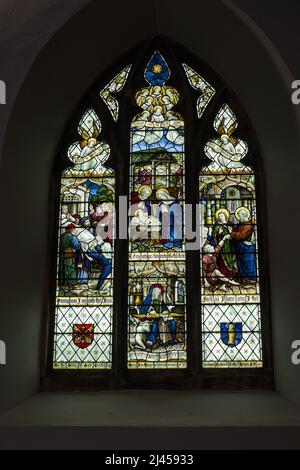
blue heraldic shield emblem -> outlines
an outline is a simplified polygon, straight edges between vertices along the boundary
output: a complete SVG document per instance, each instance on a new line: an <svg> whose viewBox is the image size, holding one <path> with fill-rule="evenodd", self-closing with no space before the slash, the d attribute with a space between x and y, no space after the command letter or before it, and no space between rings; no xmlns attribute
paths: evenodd
<svg viewBox="0 0 300 470"><path fill-rule="evenodd" d="M221 336L222 342L226 345L230 347L235 347L241 342L242 338L242 323L240 322L223 322L225 323L220 323L221 332Z"/></svg>

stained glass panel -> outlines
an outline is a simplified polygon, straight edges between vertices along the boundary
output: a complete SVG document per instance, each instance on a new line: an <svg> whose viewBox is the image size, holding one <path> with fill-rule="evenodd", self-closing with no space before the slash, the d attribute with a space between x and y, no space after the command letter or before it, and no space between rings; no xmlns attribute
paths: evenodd
<svg viewBox="0 0 300 470"><path fill-rule="evenodd" d="M101 122L92 108L86 110L78 126L79 140L69 147L68 156L73 165L63 171L61 179L57 266L54 349L53 368L58 369L72 368L105 369L111 368L112 342L113 241L114 235L114 196L115 180L113 170L104 166L110 152L109 145L100 140Z"/></svg>
<svg viewBox="0 0 300 470"><path fill-rule="evenodd" d="M103 100L109 109L114 121L118 121L119 109L119 103L115 96L113 95L121 91L124 87L126 83L131 67L131 65L128 65L119 73L100 91L100 95Z"/></svg>
<svg viewBox="0 0 300 470"><path fill-rule="evenodd" d="M207 142L204 149L206 156L213 162L203 168L200 175L201 265L202 352L203 367L245 368L262 367L261 321L260 310L260 291L258 257L256 201L254 171L241 161L246 155L248 150L247 143L233 135L238 125L236 117L228 104L224 104L218 112L214 121L214 128L219 136Z"/></svg>
<svg viewBox="0 0 300 470"><path fill-rule="evenodd" d="M183 67L190 85L195 89L201 92L201 93L197 100L197 105L196 103L198 118L200 119L209 103L215 93L215 89L200 75L196 72L189 66L183 62Z"/></svg>
<svg viewBox="0 0 300 470"><path fill-rule="evenodd" d="M149 85L136 92L136 102L143 111L133 118L131 126L130 186L129 243L129 304L128 327L128 367L132 369L140 368L145 369L164 368L186 368L186 324L185 309L186 301L185 268L184 215L183 206L185 194L184 181L184 123L180 114L173 110L179 99L179 93L175 88L165 85L171 74L169 67L160 53L156 51L151 58L145 70L144 76Z"/></svg>

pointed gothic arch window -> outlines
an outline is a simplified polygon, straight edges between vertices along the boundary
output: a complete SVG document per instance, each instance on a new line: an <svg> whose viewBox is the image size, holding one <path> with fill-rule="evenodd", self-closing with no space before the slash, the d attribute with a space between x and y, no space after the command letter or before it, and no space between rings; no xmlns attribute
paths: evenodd
<svg viewBox="0 0 300 470"><path fill-rule="evenodd" d="M53 290L47 304L49 329L44 381L45 387L82 388L225 387L272 387L268 309L267 265L259 253L266 250L265 226L261 221L263 215L262 166L255 134L247 117L234 94L209 67L180 46L162 38L158 38L131 54L100 81L96 81L84 97L67 130L60 146L53 192L58 202L56 213L56 258L49 289Z"/></svg>

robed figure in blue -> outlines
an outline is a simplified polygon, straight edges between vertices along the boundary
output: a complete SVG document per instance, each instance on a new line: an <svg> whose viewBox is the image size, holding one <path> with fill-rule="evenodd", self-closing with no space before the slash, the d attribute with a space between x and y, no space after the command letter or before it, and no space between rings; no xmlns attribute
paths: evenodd
<svg viewBox="0 0 300 470"><path fill-rule="evenodd" d="M159 218L162 228L162 237L165 248L182 248L182 207L178 202L175 197L172 196L166 188L161 188L156 191L156 195L157 199L161 202Z"/></svg>
<svg viewBox="0 0 300 470"><path fill-rule="evenodd" d="M98 291L102 288L105 282L111 273L112 271L112 254L111 250L112 250L110 243L104 241L98 237L98 244L95 248L95 251L88 249L86 253L88 256L100 264L101 268L101 272L96 288Z"/></svg>
<svg viewBox="0 0 300 470"><path fill-rule="evenodd" d="M256 255L255 244L252 240L254 230L254 226L250 219L250 212L248 208L243 206L238 208L235 212L236 217L240 222L231 233L231 237L235 254L236 254L239 281L243 284L252 283L256 282L256 278L257 274L256 269Z"/></svg>
<svg viewBox="0 0 300 470"><path fill-rule="evenodd" d="M150 314L157 314L160 316L152 320L151 328L149 333L146 333L146 347L150 349L156 345L161 342L159 328L160 321L166 321L170 334L172 338L169 342L169 344L175 344L178 342L176 336L177 324L176 320L172 318L168 319L170 313L168 308L163 299L164 290L161 284L154 284L150 287L149 292L142 305L140 309L140 314L146 315L141 321L147 320Z"/></svg>

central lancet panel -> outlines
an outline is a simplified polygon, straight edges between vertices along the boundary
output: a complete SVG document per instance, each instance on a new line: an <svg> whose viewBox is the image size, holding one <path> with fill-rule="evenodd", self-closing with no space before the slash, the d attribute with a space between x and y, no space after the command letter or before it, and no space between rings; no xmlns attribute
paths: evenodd
<svg viewBox="0 0 300 470"><path fill-rule="evenodd" d="M170 369L187 368L186 320L186 286L185 271L186 263L184 233L184 203L185 191L184 152L184 122L182 116L172 108L179 102L179 94L175 87L164 85L171 75L169 67L160 52L156 51L151 58L144 72L144 78L149 84L136 92L136 103L143 110L134 117L131 124L130 157L129 266L128 348L128 369Z"/></svg>

